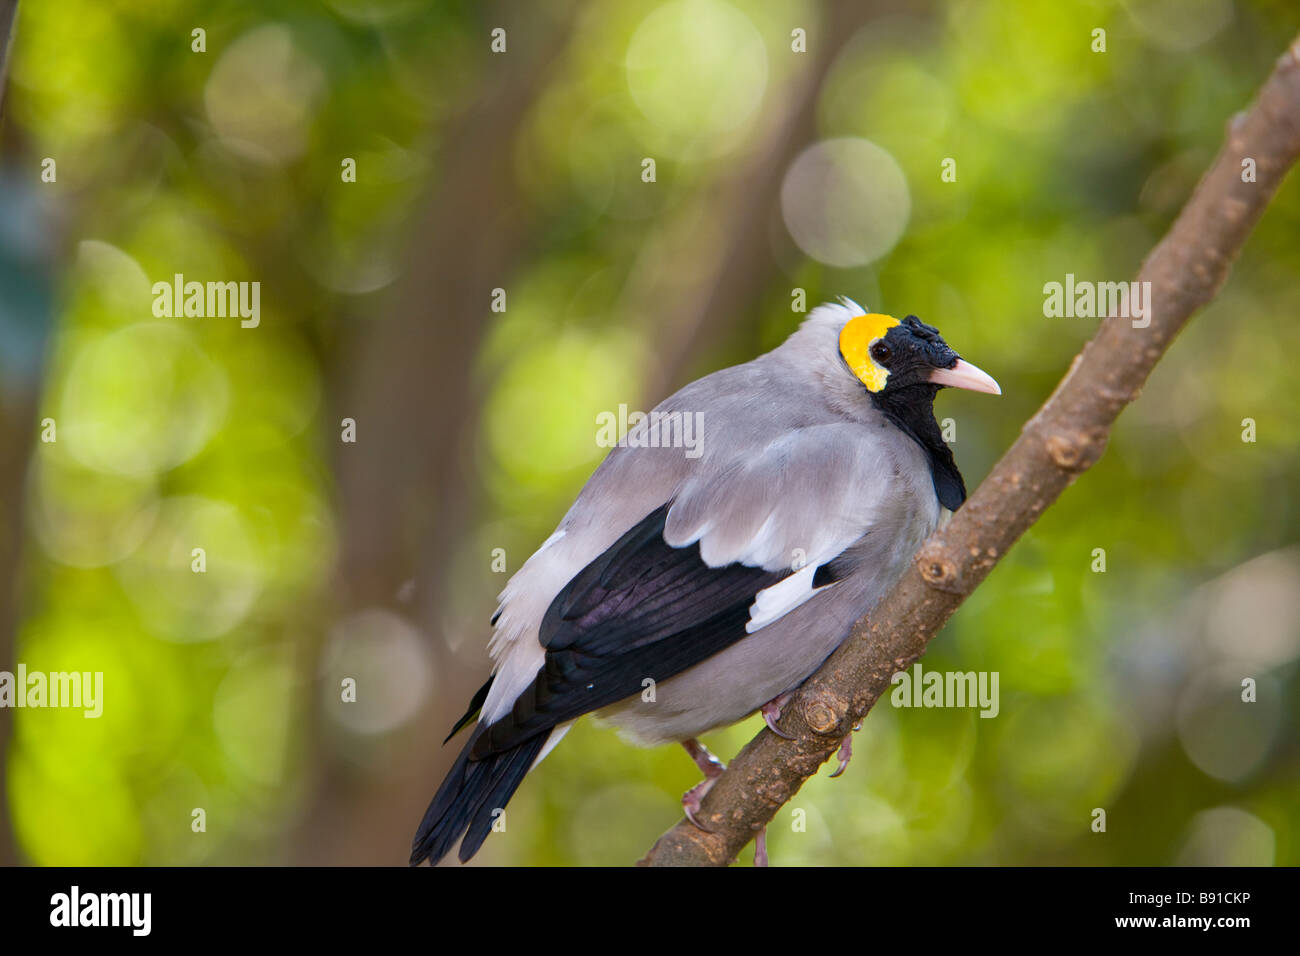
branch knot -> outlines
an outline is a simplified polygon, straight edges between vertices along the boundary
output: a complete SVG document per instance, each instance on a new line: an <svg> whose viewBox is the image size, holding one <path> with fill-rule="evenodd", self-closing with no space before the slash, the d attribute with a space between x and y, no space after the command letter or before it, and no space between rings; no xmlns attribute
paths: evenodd
<svg viewBox="0 0 1300 956"><path fill-rule="evenodd" d="M1104 430L1093 429L1086 431L1078 431L1062 429L1053 431L1045 437L1044 446L1049 457L1056 466L1066 472L1079 473L1088 469L1100 458L1106 443Z"/></svg>
<svg viewBox="0 0 1300 956"><path fill-rule="evenodd" d="M916 555L915 562L919 572L924 581L933 588L955 594L963 594L961 571L957 564L947 556L945 549L937 542L928 542Z"/></svg>
<svg viewBox="0 0 1300 956"><path fill-rule="evenodd" d="M822 736L839 735L842 721L841 715L847 710L845 703L835 698L818 695L806 702L803 708L804 719L809 728L815 733Z"/></svg>

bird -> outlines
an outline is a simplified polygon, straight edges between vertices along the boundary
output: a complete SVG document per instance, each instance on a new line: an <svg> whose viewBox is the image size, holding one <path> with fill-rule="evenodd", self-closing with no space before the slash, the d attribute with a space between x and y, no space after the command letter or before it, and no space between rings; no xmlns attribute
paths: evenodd
<svg viewBox="0 0 1300 956"><path fill-rule="evenodd" d="M506 583L491 621L493 670L443 744L473 724L462 749L428 806L413 841L410 863L438 863L460 840L458 859L465 863L480 849L511 796L579 718L592 713L637 746L682 743L705 777L681 798L689 820L725 766L698 742L702 734L758 713L778 735L781 708L898 579L923 541L967 498L965 484L933 413L934 396L945 386L1001 395L997 381L949 348L937 329L912 315L897 319L842 298L814 308L780 346L745 363L719 370L686 385L633 425L594 471L555 530ZM678 427L688 417L700 426L691 449L683 450ZM763 833L756 840L755 863L767 864ZM852 751L847 736L839 751L841 773Z"/></svg>

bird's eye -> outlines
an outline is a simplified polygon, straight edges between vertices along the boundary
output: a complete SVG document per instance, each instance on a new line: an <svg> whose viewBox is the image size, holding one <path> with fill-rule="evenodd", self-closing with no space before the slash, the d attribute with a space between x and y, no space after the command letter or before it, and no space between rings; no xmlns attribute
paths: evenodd
<svg viewBox="0 0 1300 956"><path fill-rule="evenodd" d="M870 349L870 356L878 363L886 362L890 357L891 353L890 347L882 342L876 342Z"/></svg>

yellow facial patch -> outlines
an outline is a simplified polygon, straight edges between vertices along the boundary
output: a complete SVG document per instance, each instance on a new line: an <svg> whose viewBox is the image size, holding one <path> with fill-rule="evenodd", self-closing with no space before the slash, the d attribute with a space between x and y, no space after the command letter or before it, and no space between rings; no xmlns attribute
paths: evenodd
<svg viewBox="0 0 1300 956"><path fill-rule="evenodd" d="M853 372L871 392L878 392L884 388L888 375L887 370L878 365L870 356L869 349L874 342L886 335L890 329L901 323L892 316L872 313L851 319L840 332L839 345L841 353Z"/></svg>

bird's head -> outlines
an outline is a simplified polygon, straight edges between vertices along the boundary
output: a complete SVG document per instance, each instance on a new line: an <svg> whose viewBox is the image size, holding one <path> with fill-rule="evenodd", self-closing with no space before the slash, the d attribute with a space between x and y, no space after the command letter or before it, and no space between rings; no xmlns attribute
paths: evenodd
<svg viewBox="0 0 1300 956"><path fill-rule="evenodd" d="M935 328L910 315L902 320L883 314L866 314L850 319L839 334L840 351L850 370L875 397L886 400L919 386L932 395L940 387L948 386L1001 395L1000 387L993 378L972 364L962 359L943 339Z"/></svg>

